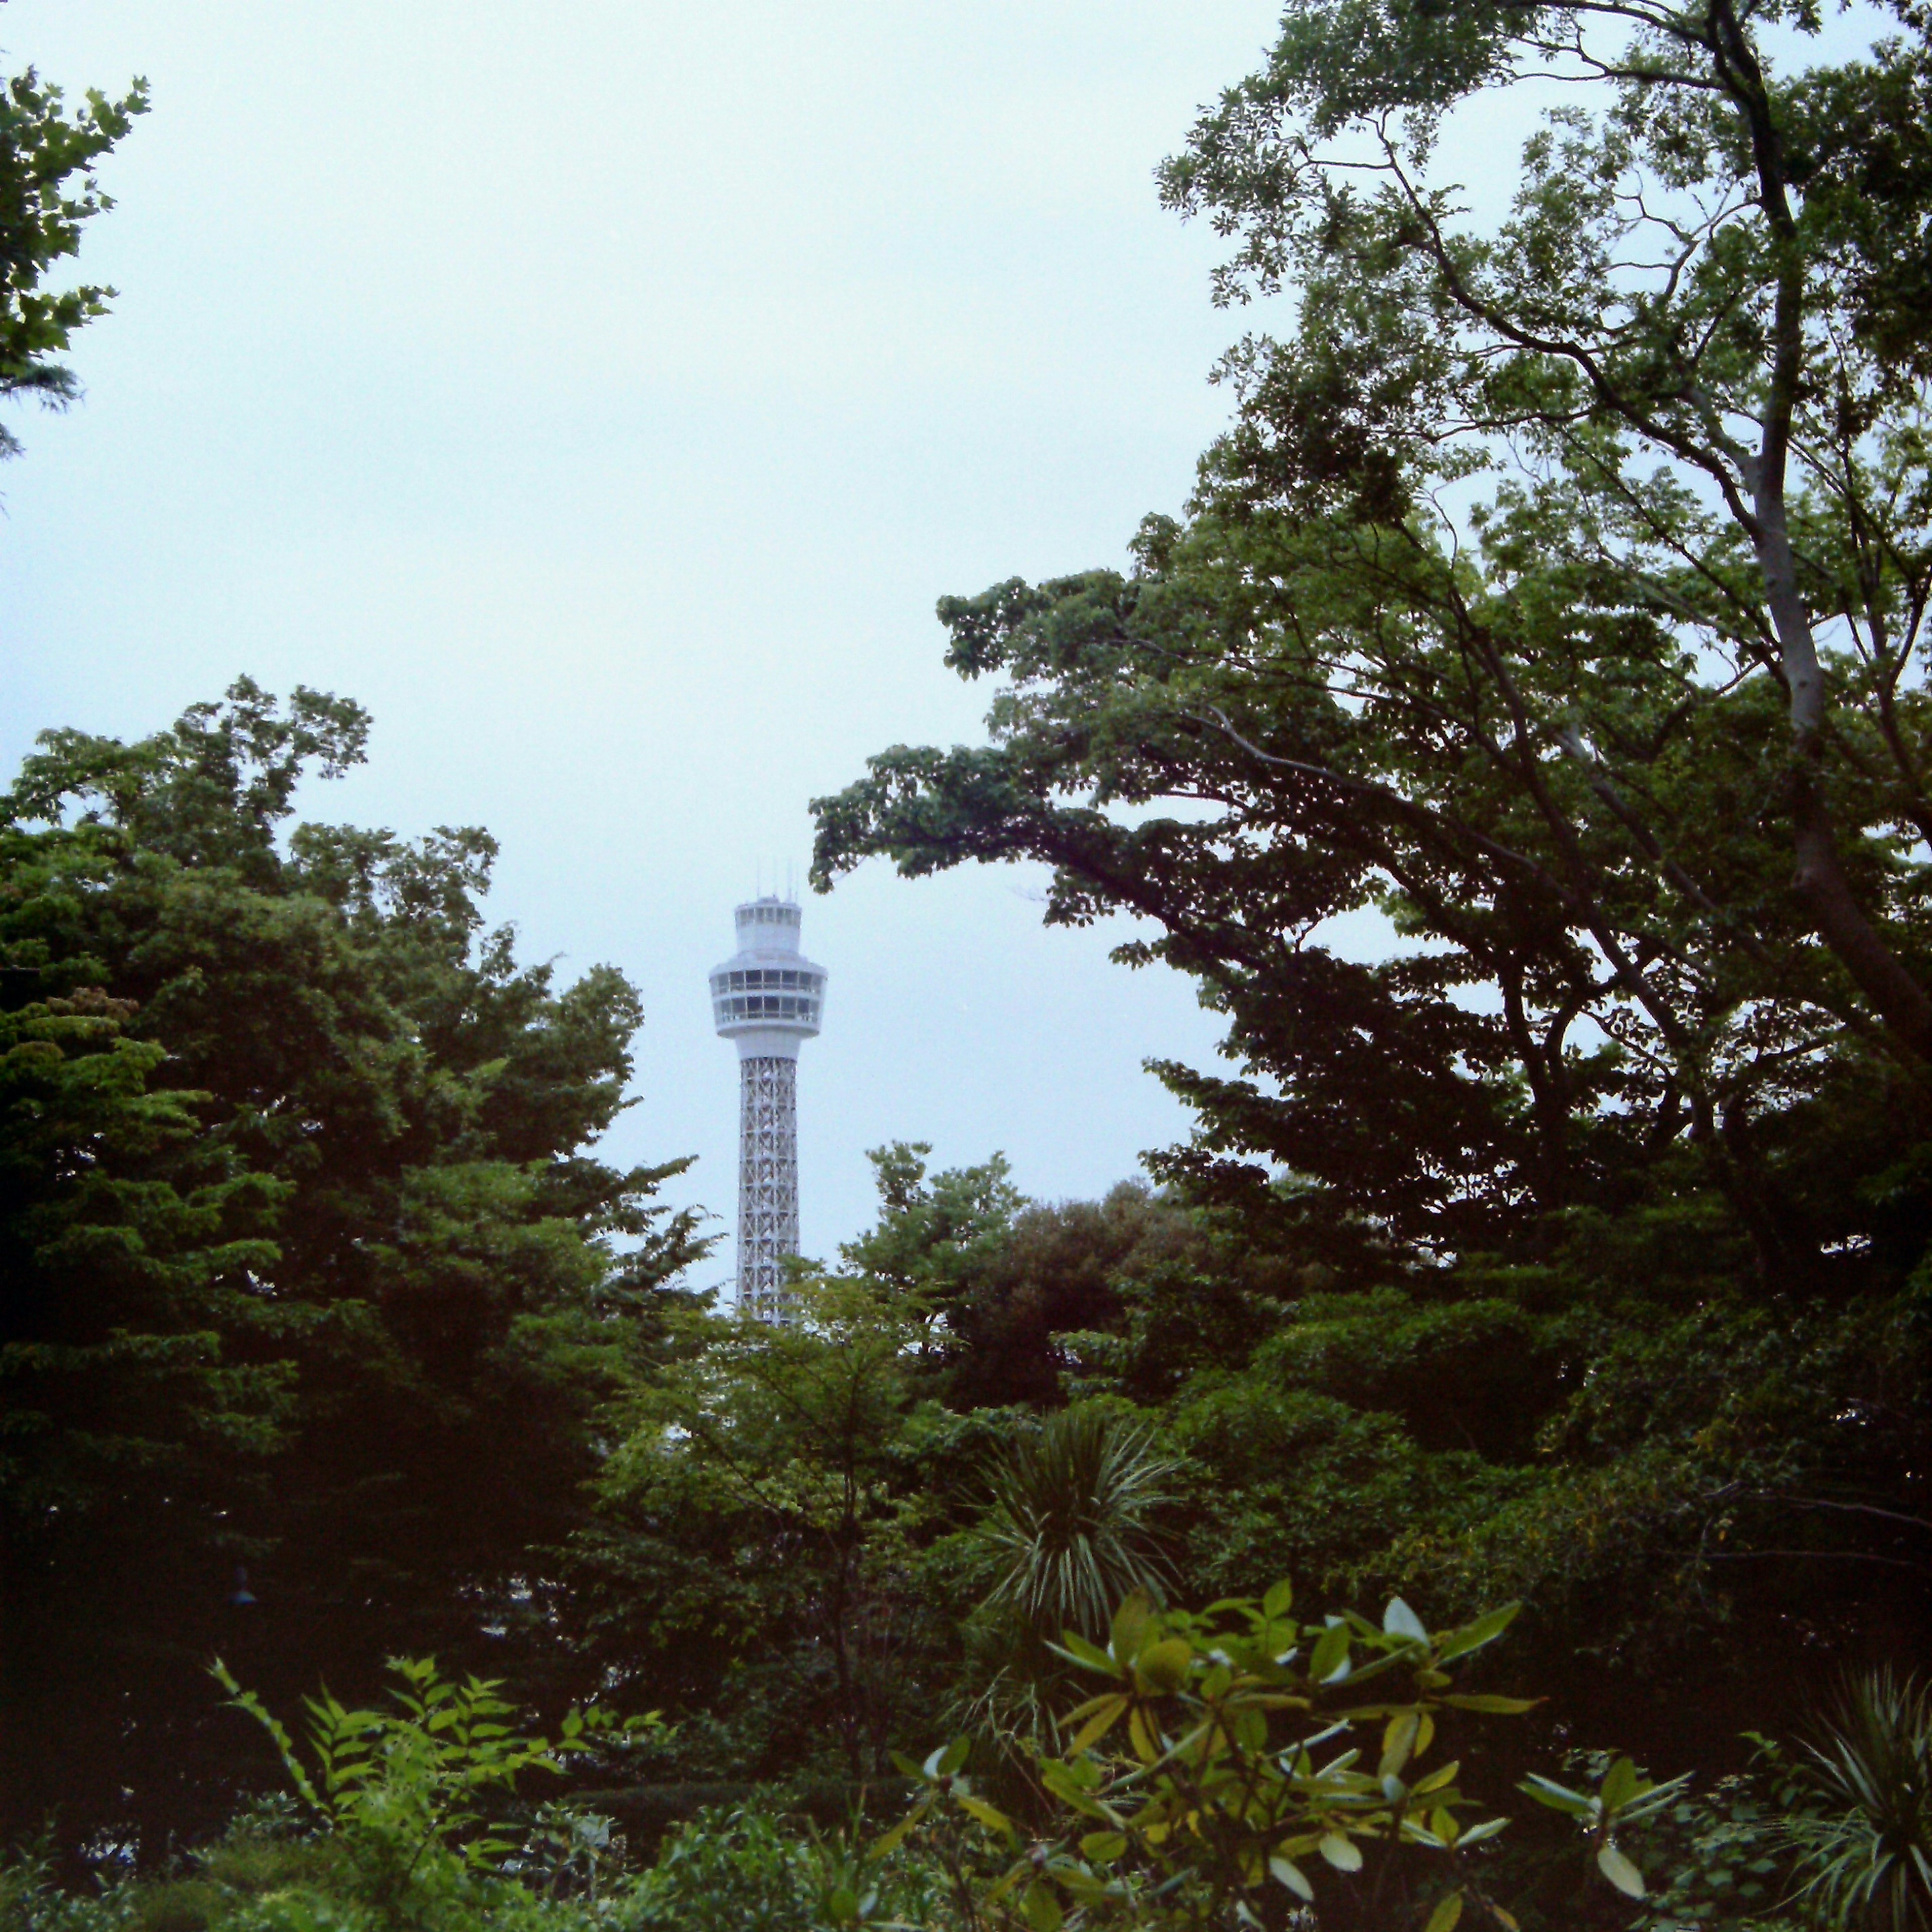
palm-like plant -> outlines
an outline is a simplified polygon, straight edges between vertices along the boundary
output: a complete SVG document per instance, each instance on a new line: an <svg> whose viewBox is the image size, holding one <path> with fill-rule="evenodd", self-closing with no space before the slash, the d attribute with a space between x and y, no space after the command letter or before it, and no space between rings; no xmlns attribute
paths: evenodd
<svg viewBox="0 0 1932 1932"><path fill-rule="evenodd" d="M988 1604L1016 1614L1034 1630L1051 1639L1070 1627L1092 1637L1102 1634L1116 1605L1138 1588L1158 1600L1172 1574L1154 1539L1149 1519L1170 1498L1162 1486L1176 1465L1154 1450L1150 1430L1121 1424L1098 1408L1078 1407L1048 1417L1037 1434L1016 1442L999 1463L981 1534L1008 1562Z"/></svg>
<svg viewBox="0 0 1932 1932"><path fill-rule="evenodd" d="M1789 1821L1784 1836L1798 1856L1798 1903L1832 1928L1871 1927L1882 1932L1932 1928L1932 1691L1923 1681L1882 1668L1850 1678L1807 1748L1810 1774L1829 1809Z"/></svg>

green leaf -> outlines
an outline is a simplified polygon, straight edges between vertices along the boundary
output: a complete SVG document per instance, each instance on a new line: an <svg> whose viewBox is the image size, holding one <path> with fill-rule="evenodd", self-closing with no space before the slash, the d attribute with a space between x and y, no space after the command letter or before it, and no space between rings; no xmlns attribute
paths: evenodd
<svg viewBox="0 0 1932 1932"><path fill-rule="evenodd" d="M1271 1586L1263 1597L1262 1606L1264 1616L1270 1622L1277 1621L1286 1616L1293 1606L1293 1592L1292 1583L1287 1580L1282 1580Z"/></svg>
<svg viewBox="0 0 1932 1932"><path fill-rule="evenodd" d="M1309 1660L1310 1676L1318 1684L1336 1681L1347 1669L1352 1635L1346 1624L1336 1624L1327 1629L1316 1642Z"/></svg>
<svg viewBox="0 0 1932 1932"><path fill-rule="evenodd" d="M1348 1874L1360 1870L1364 1863L1362 1852L1353 1840L1342 1833L1330 1832L1324 1834L1317 1847L1324 1859L1336 1869Z"/></svg>
<svg viewBox="0 0 1932 1932"><path fill-rule="evenodd" d="M1407 1765L1414 1746L1420 1726L1420 1713L1413 1710L1399 1712L1385 1726L1378 1774L1385 1778L1399 1774Z"/></svg>
<svg viewBox="0 0 1932 1932"><path fill-rule="evenodd" d="M1606 1844L1598 1849L1596 1862L1600 1871L1612 1886L1628 1897L1638 1899L1646 1896L1646 1887L1642 1876L1634 1863L1614 1846Z"/></svg>
<svg viewBox="0 0 1932 1932"><path fill-rule="evenodd" d="M1102 1818L1107 1814L1082 1786L1071 1766L1050 1760L1042 1765L1041 1780L1050 1793L1083 1814Z"/></svg>
<svg viewBox="0 0 1932 1932"><path fill-rule="evenodd" d="M1123 1601L1113 1618L1110 1632L1111 1648L1114 1661L1123 1665L1131 1662L1137 1654L1154 1612L1150 1600L1144 1592L1136 1591Z"/></svg>
<svg viewBox="0 0 1932 1932"><path fill-rule="evenodd" d="M1392 1598L1384 1612L1383 1628L1384 1634L1426 1642L1429 1634L1419 1618L1401 1597Z"/></svg>
<svg viewBox="0 0 1932 1932"><path fill-rule="evenodd" d="M1276 1880L1304 1901L1312 1903L1315 1894L1312 1883L1294 1861L1278 1853L1269 1859L1268 1869Z"/></svg>
<svg viewBox="0 0 1932 1932"><path fill-rule="evenodd" d="M1065 1860L1054 1860L1052 1868L1055 1880L1075 1900L1091 1903L1106 1898L1108 1890L1106 1882Z"/></svg>
<svg viewBox="0 0 1932 1932"><path fill-rule="evenodd" d="M1030 1860L1022 1858L1016 1862L986 1892L984 1902L988 1905L996 1905L1005 1898L1033 1869Z"/></svg>
<svg viewBox="0 0 1932 1932"><path fill-rule="evenodd" d="M1051 1885L1036 1879L1023 1894L1021 1910L1034 1932L1060 1932L1064 1916Z"/></svg>
<svg viewBox="0 0 1932 1932"><path fill-rule="evenodd" d="M1077 1633L1070 1630L1063 1633L1062 1646L1054 1647L1075 1662L1111 1676L1118 1674L1114 1660L1105 1652Z"/></svg>
<svg viewBox="0 0 1932 1932"><path fill-rule="evenodd" d="M1136 1678L1144 1691L1155 1695L1168 1695L1176 1690L1184 1679L1192 1658L1192 1648L1184 1639L1167 1638L1150 1646L1138 1658L1135 1666Z"/></svg>
<svg viewBox="0 0 1932 1932"><path fill-rule="evenodd" d="M960 1795L955 1801L960 1809L982 1824L1010 1840L1016 1834L1011 1821L996 1808L981 1799L968 1795Z"/></svg>
<svg viewBox="0 0 1932 1932"><path fill-rule="evenodd" d="M1124 1834L1114 1830L1088 1833L1080 1840L1082 1855L1091 1862L1101 1864L1110 1863L1120 1857L1126 1850L1127 1841Z"/></svg>
<svg viewBox="0 0 1932 1932"><path fill-rule="evenodd" d="M1520 1784L1518 1788L1540 1804L1578 1818L1594 1817L1598 1809L1592 1799L1532 1772Z"/></svg>
<svg viewBox="0 0 1932 1932"><path fill-rule="evenodd" d="M1510 1604L1488 1613L1444 1635L1438 1648L1438 1656L1443 1662L1464 1655L1490 1643L1504 1631L1520 1612L1520 1604Z"/></svg>
<svg viewBox="0 0 1932 1932"><path fill-rule="evenodd" d="M1633 1760L1624 1756L1616 1760L1604 1777L1598 1796L1606 1815L1614 1815L1637 1794L1638 1773Z"/></svg>
<svg viewBox="0 0 1932 1932"><path fill-rule="evenodd" d="M1447 1695L1442 1701L1447 1706L1462 1710L1496 1714L1521 1714L1534 1708L1541 1700L1514 1698L1489 1694Z"/></svg>
<svg viewBox="0 0 1932 1932"><path fill-rule="evenodd" d="M1090 1714L1069 1745L1070 1754L1077 1756L1087 1750L1106 1735L1129 1706L1130 1700L1125 1695L1117 1694L1094 1700Z"/></svg>
<svg viewBox="0 0 1932 1932"><path fill-rule="evenodd" d="M1438 1902L1426 1922L1424 1932L1452 1932L1459 1922L1462 1913L1463 1900L1462 1894L1458 1892L1448 1894Z"/></svg>

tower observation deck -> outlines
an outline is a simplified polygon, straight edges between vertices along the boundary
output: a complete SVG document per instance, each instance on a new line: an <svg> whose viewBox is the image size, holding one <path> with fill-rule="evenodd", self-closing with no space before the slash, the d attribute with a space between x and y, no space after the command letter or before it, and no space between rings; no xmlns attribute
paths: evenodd
<svg viewBox="0 0 1932 1932"><path fill-rule="evenodd" d="M796 1070L800 1044L820 1031L827 974L800 952L801 909L795 903L768 896L736 908L736 953L710 974L715 1024L718 1034L736 1042L740 1064L741 1088L737 1304L740 1312L770 1322L785 1319L782 1256L796 1252L799 1244Z"/></svg>

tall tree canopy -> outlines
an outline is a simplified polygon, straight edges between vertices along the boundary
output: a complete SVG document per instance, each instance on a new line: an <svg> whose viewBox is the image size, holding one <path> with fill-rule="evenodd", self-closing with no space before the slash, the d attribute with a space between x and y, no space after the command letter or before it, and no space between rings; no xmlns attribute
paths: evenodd
<svg viewBox="0 0 1932 1932"><path fill-rule="evenodd" d="M457 1658L542 1613L546 1558L576 1522L597 1457L596 1414L651 1345L665 1285L702 1246L690 1215L668 1215L650 1196L673 1167L615 1170L590 1150L622 1106L637 996L607 967L560 988L548 966L518 966L511 932L482 926L494 842L478 830L443 828L420 840L291 819L304 774L334 775L362 758L368 721L353 704L299 689L285 709L248 681L133 745L66 730L46 734L0 808L0 1487L9 1732L46 1741L31 1802L62 1802L80 1820L193 1814L204 1763L195 1733L212 1708L200 1669L218 1646L289 1687L364 1680L388 1651L440 1646Z"/></svg>
<svg viewBox="0 0 1932 1932"><path fill-rule="evenodd" d="M1204 1116L1200 1144L1170 1166L1234 1183L1250 1154L1314 1180L1355 1241L1394 1240L1435 1259L1542 1235L1551 1217L1677 1199L1688 1176L1715 1192L1766 1282L1791 1288L1916 1257L1932 1006L1928 1001L1925 610L1932 584L1924 232L1932 202L1926 17L1909 7L1860 59L1776 73L1767 48L1817 28L1804 8L1307 2L1291 7L1266 68L1223 98L1163 175L1168 200L1235 240L1222 298L1285 292L1289 326L1232 352L1238 418L1206 458L1188 519L1143 525L1135 566L943 602L956 669L1004 678L986 748L892 749L818 812L818 882L878 853L913 873L976 858L1043 858L1056 868L1048 918L1075 922L1122 908L1155 921L1159 937L1126 950L1202 975L1255 1080L1167 1070ZM1573 86L1528 142L1507 217L1472 226L1435 164L1445 122L1528 88ZM1330 920L1375 905L1408 943L1371 964L1334 950Z"/></svg>
<svg viewBox="0 0 1932 1932"><path fill-rule="evenodd" d="M1054 922L1129 911L1148 925L1117 956L1188 971L1227 1019L1233 1070L1160 1069L1200 1122L1155 1168L1251 1248L1298 1257L1245 1311L1251 1345L1166 1370L1138 1296L1056 1340L1065 1387L1162 1402L1190 1494L1189 1574L1240 1588L1285 1569L1352 1586L1525 1597L1555 1650L1671 1678L1682 1633L1730 1618L1742 1655L1799 1660L1825 1614L1849 1642L1894 1643L1924 1615L1924 1299L1932 1223L1932 958L1924 622L1932 592L1931 309L1932 16L1902 6L1856 58L1804 64L1821 20L1804 6L1294 0L1265 65L1206 112L1162 178L1168 202L1229 239L1220 299L1276 298L1281 323L1230 352L1234 419L1206 455L1185 518L1146 520L1131 565L942 601L953 668L998 682L982 746L890 748L848 790L817 802L818 886L875 854L912 875L972 861L1045 861ZM1447 137L1552 99L1494 220L1478 221L1440 164ZM1708 1683L1682 1710L1708 1725L1723 1694Z"/></svg>

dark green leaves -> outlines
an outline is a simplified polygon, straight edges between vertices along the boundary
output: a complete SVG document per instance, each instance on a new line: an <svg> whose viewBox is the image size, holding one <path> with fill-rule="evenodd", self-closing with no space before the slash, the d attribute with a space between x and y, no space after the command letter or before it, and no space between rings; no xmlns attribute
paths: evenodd
<svg viewBox="0 0 1932 1932"><path fill-rule="evenodd" d="M589 1512L581 1486L600 1460L599 1409L661 1336L664 1282L696 1250L690 1218L666 1216L649 1198L659 1174L612 1171L588 1150L622 1104L637 998L619 974L596 968L566 989L480 929L494 842L482 831L446 828L421 839L287 823L303 776L338 773L361 758L368 720L352 702L304 690L284 706L249 681L132 744L63 731L46 734L0 808L0 1406L9 1729L62 1711L34 1805L62 1804L80 1830L101 1807L209 1772L195 1666L248 1614L273 1627L282 1668L351 1682L385 1654L432 1638L460 1658L513 1591L549 1588L532 1548L561 1543ZM105 1655L123 1659L127 1683L74 1690ZM126 1724L127 1750L100 1746L90 1726Z"/></svg>

